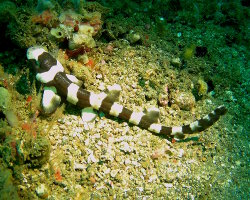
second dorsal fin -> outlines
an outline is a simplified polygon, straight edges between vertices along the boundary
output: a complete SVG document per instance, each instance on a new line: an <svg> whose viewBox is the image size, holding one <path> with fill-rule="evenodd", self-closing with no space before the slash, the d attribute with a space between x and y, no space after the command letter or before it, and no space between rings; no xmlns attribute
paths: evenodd
<svg viewBox="0 0 250 200"><path fill-rule="evenodd" d="M119 101L119 97L121 90L121 89L120 85L116 84L115 84L111 86L108 86L107 88L108 90L106 100L110 102L115 102Z"/></svg>
<svg viewBox="0 0 250 200"><path fill-rule="evenodd" d="M152 108L149 108L145 111L144 112L149 120L151 121L149 122L156 123L157 123L159 119L160 116L159 109L155 107L150 107Z"/></svg>

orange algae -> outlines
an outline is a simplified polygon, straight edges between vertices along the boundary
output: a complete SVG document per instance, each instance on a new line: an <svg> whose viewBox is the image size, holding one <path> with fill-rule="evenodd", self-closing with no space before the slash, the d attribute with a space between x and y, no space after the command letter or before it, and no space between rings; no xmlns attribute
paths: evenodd
<svg viewBox="0 0 250 200"><path fill-rule="evenodd" d="M62 177L61 174L60 169L57 169L54 175L56 180L58 181L62 181Z"/></svg>
<svg viewBox="0 0 250 200"><path fill-rule="evenodd" d="M52 20L53 16L54 15L50 12L52 11L46 10L41 13L42 14L32 16L31 20L32 20L33 23L37 23L39 24L46 25Z"/></svg>
<svg viewBox="0 0 250 200"><path fill-rule="evenodd" d="M86 66L90 67L92 70L94 68L95 64L93 59L89 58L89 60L87 64L86 62Z"/></svg>
<svg viewBox="0 0 250 200"><path fill-rule="evenodd" d="M34 125L30 123L25 122L25 124L24 122L21 126L22 129L28 133L30 133L35 139L37 135L35 128L35 125Z"/></svg>
<svg viewBox="0 0 250 200"><path fill-rule="evenodd" d="M171 140L172 145L173 144L177 141L173 138L172 140Z"/></svg>
<svg viewBox="0 0 250 200"><path fill-rule="evenodd" d="M33 96L28 96L26 100L26 107L30 105L31 105L32 97Z"/></svg>

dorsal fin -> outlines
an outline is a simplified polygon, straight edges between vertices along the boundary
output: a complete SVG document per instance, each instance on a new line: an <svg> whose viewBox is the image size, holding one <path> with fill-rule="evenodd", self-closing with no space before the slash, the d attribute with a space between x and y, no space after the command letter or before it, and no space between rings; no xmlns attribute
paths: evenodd
<svg viewBox="0 0 250 200"><path fill-rule="evenodd" d="M44 87L44 91L42 99L42 106L45 113L48 114L54 112L60 104L61 100L60 96L56 95L57 91L55 87Z"/></svg>
<svg viewBox="0 0 250 200"><path fill-rule="evenodd" d="M145 111L144 111L147 117L150 121L152 123L157 123L159 119L160 115L159 109L155 107L150 107L152 108L149 108Z"/></svg>
<svg viewBox="0 0 250 200"><path fill-rule="evenodd" d="M80 80L75 77L74 75L66 74L66 77L71 81L77 85L81 87L83 83L84 82Z"/></svg>
<svg viewBox="0 0 250 200"><path fill-rule="evenodd" d="M107 88L108 90L106 99L104 100L111 102L115 102L119 101L119 97L121 90L121 89L120 85L116 84L115 84L111 86L108 86Z"/></svg>

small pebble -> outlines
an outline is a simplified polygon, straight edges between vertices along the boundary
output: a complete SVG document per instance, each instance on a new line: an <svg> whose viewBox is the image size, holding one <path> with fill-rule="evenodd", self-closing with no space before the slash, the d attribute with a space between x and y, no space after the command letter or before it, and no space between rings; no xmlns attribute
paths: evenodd
<svg viewBox="0 0 250 200"><path fill-rule="evenodd" d="M104 91L105 89L105 84L104 83L100 83L99 87L98 88L99 90Z"/></svg>
<svg viewBox="0 0 250 200"><path fill-rule="evenodd" d="M207 160L206 157L202 157L202 161L205 162Z"/></svg>
<svg viewBox="0 0 250 200"><path fill-rule="evenodd" d="M77 170L84 170L86 167L84 164L76 163L74 163L74 169Z"/></svg>
<svg viewBox="0 0 250 200"><path fill-rule="evenodd" d="M72 122L68 121L67 121L64 123L68 126L72 125Z"/></svg>
<svg viewBox="0 0 250 200"><path fill-rule="evenodd" d="M98 161L93 154L90 154L88 157L88 163L94 162L93 163L99 162Z"/></svg>
<svg viewBox="0 0 250 200"><path fill-rule="evenodd" d="M113 170L112 170L110 174L112 178L113 177L114 178L117 174L119 171L119 169L115 169Z"/></svg>
<svg viewBox="0 0 250 200"><path fill-rule="evenodd" d="M183 149L180 149L179 151L179 155L178 155L180 158L183 157L184 153L185 153Z"/></svg>
<svg viewBox="0 0 250 200"><path fill-rule="evenodd" d="M171 64L175 67L180 67L182 63L181 64L181 59L179 58L174 58L171 60Z"/></svg>
<svg viewBox="0 0 250 200"><path fill-rule="evenodd" d="M58 121L60 124L64 124L65 123L65 119L63 117L62 119L58 119Z"/></svg>
<svg viewBox="0 0 250 200"><path fill-rule="evenodd" d="M66 128L67 127L63 124L59 126L60 131L61 130L65 130Z"/></svg>
<svg viewBox="0 0 250 200"><path fill-rule="evenodd" d="M127 158L124 162L125 165L127 165L131 163L132 162L128 159Z"/></svg>
<svg viewBox="0 0 250 200"><path fill-rule="evenodd" d="M96 77L97 79L101 79L102 77L101 73L100 75L99 73Z"/></svg>
<svg viewBox="0 0 250 200"><path fill-rule="evenodd" d="M67 143L69 140L68 136L63 136L62 139L63 143Z"/></svg>
<svg viewBox="0 0 250 200"><path fill-rule="evenodd" d="M150 183L151 182L155 182L153 181L157 180L158 176L157 178L157 175L154 174L150 176L148 182Z"/></svg>
<svg viewBox="0 0 250 200"><path fill-rule="evenodd" d="M123 152L128 153L132 152L132 149L127 142L122 142L121 145L120 150L125 151Z"/></svg>
<svg viewBox="0 0 250 200"><path fill-rule="evenodd" d="M235 162L236 166L240 166L241 165L241 161L237 161Z"/></svg>
<svg viewBox="0 0 250 200"><path fill-rule="evenodd" d="M171 183L164 183L164 186L167 188L172 188L173 186L173 184Z"/></svg>
<svg viewBox="0 0 250 200"><path fill-rule="evenodd" d="M48 191L46 187L45 188L45 184L41 184L36 188L36 192L37 196L43 199L47 198L48 196Z"/></svg>
<svg viewBox="0 0 250 200"><path fill-rule="evenodd" d="M184 110L188 110L188 111L192 109L195 105L196 103L194 95L190 92L179 92L174 94L172 99L172 103L174 103L179 106L180 109Z"/></svg>

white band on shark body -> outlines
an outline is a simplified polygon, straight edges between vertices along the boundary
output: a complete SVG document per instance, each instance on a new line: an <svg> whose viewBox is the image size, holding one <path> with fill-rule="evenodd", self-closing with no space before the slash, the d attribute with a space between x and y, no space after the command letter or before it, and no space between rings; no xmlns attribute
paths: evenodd
<svg viewBox="0 0 250 200"><path fill-rule="evenodd" d="M45 112L46 113L50 113L54 112L59 105L61 101L60 95L59 97L56 93L57 92L55 87L44 87L44 91L42 101L42 105Z"/></svg>
<svg viewBox="0 0 250 200"><path fill-rule="evenodd" d="M63 72L64 70L64 69L60 62L58 61L57 60L57 65L52 66L49 70L49 71L41 73L39 73L36 75L36 79L41 82L43 83L47 83L53 80L55 76L58 72Z"/></svg>
<svg viewBox="0 0 250 200"><path fill-rule="evenodd" d="M78 103L77 93L79 89L79 86L73 83L71 83L68 88L67 91L67 101L68 101L73 104L76 105L77 101Z"/></svg>
<svg viewBox="0 0 250 200"><path fill-rule="evenodd" d="M82 86L83 82L75 77L74 75L66 74L66 77L71 81L77 85L80 86Z"/></svg>
<svg viewBox="0 0 250 200"><path fill-rule="evenodd" d="M191 130L194 131L199 127L199 122L197 121L193 122L190 124L190 126Z"/></svg>
<svg viewBox="0 0 250 200"><path fill-rule="evenodd" d="M130 117L129 122L133 124L138 125L140 122L143 115L144 117L145 113L141 112L133 112L131 116Z"/></svg>
<svg viewBox="0 0 250 200"><path fill-rule="evenodd" d="M102 101L106 98L107 94L103 92L99 94L96 94L92 92L90 94L90 104L94 109L99 110L100 106L101 108Z"/></svg>
<svg viewBox="0 0 250 200"><path fill-rule="evenodd" d="M154 123L153 125L152 123L148 129L149 130L155 133L160 133L162 126L160 124L156 124Z"/></svg>
<svg viewBox="0 0 250 200"><path fill-rule="evenodd" d="M38 61L38 57L43 53L46 52L42 47L36 46L34 47L30 47L27 51L27 58L30 59L36 59L34 60Z"/></svg>
<svg viewBox="0 0 250 200"><path fill-rule="evenodd" d="M123 108L123 106L115 102L112 106L110 110L109 114L114 116L117 117L118 117L121 112L122 112Z"/></svg>
<svg viewBox="0 0 250 200"><path fill-rule="evenodd" d="M182 126L174 126L173 128L172 126L172 131L171 135L175 135L177 133L182 133Z"/></svg>

